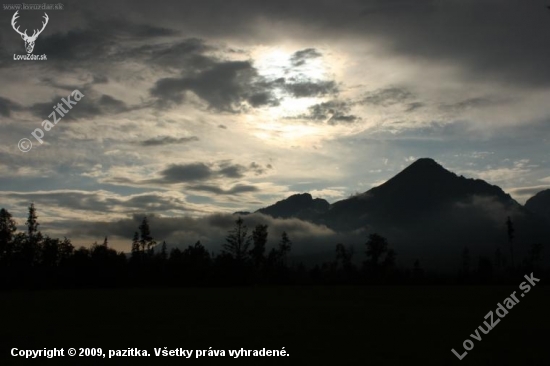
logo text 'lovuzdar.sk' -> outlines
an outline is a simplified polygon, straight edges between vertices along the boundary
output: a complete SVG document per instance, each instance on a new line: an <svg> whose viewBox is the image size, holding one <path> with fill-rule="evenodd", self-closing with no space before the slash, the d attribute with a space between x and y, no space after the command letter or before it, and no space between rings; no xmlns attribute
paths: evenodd
<svg viewBox="0 0 550 366"><path fill-rule="evenodd" d="M520 301L516 296L516 290L510 296L503 300L504 306L499 302L496 310L495 311L498 317L496 321L492 310L485 315L484 319L488 319L482 323L486 326L479 326L474 333L470 335L471 338L479 342L482 340L482 336L479 331L481 330L482 334L487 334L500 322L499 318L503 318L507 315L509 310L519 303ZM523 291L519 296L523 297L529 292L532 285L533 287L541 280L534 277L532 272L529 276L525 274L524 278L528 281L520 283L519 289ZM460 354L453 348L451 351L461 361L474 347L474 342L467 338L463 343L464 353Z"/></svg>

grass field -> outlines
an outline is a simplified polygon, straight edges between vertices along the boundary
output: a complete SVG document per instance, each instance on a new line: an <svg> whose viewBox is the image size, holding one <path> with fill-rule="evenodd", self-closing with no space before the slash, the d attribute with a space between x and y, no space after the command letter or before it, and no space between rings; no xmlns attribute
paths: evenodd
<svg viewBox="0 0 550 366"><path fill-rule="evenodd" d="M538 284L486 335L481 334L482 338L461 362L452 354L451 348L463 353L462 342L482 323L486 314L514 291L518 291L517 287L278 287L86 290L10 292L0 293L1 314L0 341L2 348L1 365L23 364L28 365L50 364L85 365L122 364L126 365L199 364L206 365L233 364L270 365L506 365L550 365L550 356L548 346L550 288ZM289 357L254 357L234 359L227 357L208 357L194 358L162 357L105 359L85 357L26 360L9 356L9 349L16 347L21 349L99 347L104 350L134 347L147 350L154 356L153 347L162 347L192 349L262 349L287 350Z"/></svg>

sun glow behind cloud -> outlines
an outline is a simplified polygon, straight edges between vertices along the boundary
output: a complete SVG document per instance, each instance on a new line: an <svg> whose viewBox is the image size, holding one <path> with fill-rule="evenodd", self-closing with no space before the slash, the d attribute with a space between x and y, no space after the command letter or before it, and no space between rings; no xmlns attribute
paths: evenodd
<svg viewBox="0 0 550 366"><path fill-rule="evenodd" d="M279 47L257 47L252 53L252 57L254 60L254 65L262 76L269 78L276 79L281 77L285 77L285 69L291 66L290 58L292 53Z"/></svg>
<svg viewBox="0 0 550 366"><path fill-rule="evenodd" d="M261 76L269 80L274 81L284 79L285 81L302 80L312 80L316 81L325 79L328 75L328 67L322 57L311 58L298 64L292 62L292 57L295 51L285 47L268 47L262 46L256 48L252 53L254 61L254 65ZM291 96L281 91L274 92L279 101L279 105L267 108L266 118L280 118L291 117L306 113L309 107L324 101L324 98L310 97L297 97Z"/></svg>
<svg viewBox="0 0 550 366"><path fill-rule="evenodd" d="M297 97L290 95L283 90L275 90L274 93L279 101L278 105L267 107L252 116L248 116L247 120L255 126L255 136L266 142L294 146L310 146L328 133L323 125L315 125L300 120L299 116L307 114L310 107L326 101L328 98L316 97ZM284 80L288 82L308 80L318 81L327 78L329 69L322 57L314 57L299 63L293 61L292 56L301 47L293 48L282 46L272 47L260 46L251 51L255 66L261 76L271 81ZM258 125L257 120L264 121Z"/></svg>
<svg viewBox="0 0 550 366"><path fill-rule="evenodd" d="M293 117L301 115L306 113L310 107L316 104L322 103L325 100L322 98L283 98L278 106L272 107L267 110L267 114L272 118L278 118Z"/></svg>
<svg viewBox="0 0 550 366"><path fill-rule="evenodd" d="M300 46L293 49L278 46L272 47L261 46L255 48L252 52L252 57L254 60L254 65L258 70L260 74L266 77L274 79L281 78L292 78L300 76L316 80L324 79L328 76L330 69L324 57L320 57L310 58L305 62L298 65L292 63L292 56L296 51L300 50Z"/></svg>

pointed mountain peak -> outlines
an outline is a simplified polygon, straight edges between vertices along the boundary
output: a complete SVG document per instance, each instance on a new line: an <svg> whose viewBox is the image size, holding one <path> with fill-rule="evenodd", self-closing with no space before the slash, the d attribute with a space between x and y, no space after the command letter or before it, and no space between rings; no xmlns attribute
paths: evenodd
<svg viewBox="0 0 550 366"><path fill-rule="evenodd" d="M478 179L469 179L458 175L446 169L434 160L429 158L422 158L417 160L385 183L366 192L365 195L370 196L375 194L380 198L384 197L383 200L396 200L401 197L400 202L408 201L413 202L418 206L422 206L427 205L429 201L434 204L445 202L457 202L473 196L490 196L497 197L504 202L512 201L511 197L500 188Z"/></svg>
<svg viewBox="0 0 550 366"><path fill-rule="evenodd" d="M410 165L411 166L440 166L434 159L430 158L419 158Z"/></svg>
<svg viewBox="0 0 550 366"><path fill-rule="evenodd" d="M383 186L403 185L416 186L429 186L431 182L436 181L440 182L440 184L457 177L454 173L450 172L434 160L430 158L420 158L407 167L402 171L386 182Z"/></svg>
<svg viewBox="0 0 550 366"><path fill-rule="evenodd" d="M414 162L406 168L402 172L413 170L421 170L425 172L430 171L443 171L448 173L450 172L441 165L434 160L430 158L420 158Z"/></svg>

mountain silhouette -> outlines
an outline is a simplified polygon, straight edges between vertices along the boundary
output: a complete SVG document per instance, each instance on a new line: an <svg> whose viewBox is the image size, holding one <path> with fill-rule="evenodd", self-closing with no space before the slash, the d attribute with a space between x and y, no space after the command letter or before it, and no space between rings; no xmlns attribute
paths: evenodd
<svg viewBox="0 0 550 366"><path fill-rule="evenodd" d="M366 192L333 204L324 222L337 229L354 229L391 222L401 226L413 220L440 214L461 205L464 207L484 199L500 204L506 208L519 207L519 204L501 189L482 180L476 179L468 179L450 172L432 159L423 158L416 161L401 172L383 184Z"/></svg>
<svg viewBox="0 0 550 366"><path fill-rule="evenodd" d="M534 213L544 217L550 220L550 189L548 189L538 193L534 196L527 200L526 205L525 203L525 208Z"/></svg>
<svg viewBox="0 0 550 366"><path fill-rule="evenodd" d="M295 194L270 206L258 210L257 212L269 215L275 218L289 218L294 217L310 221L314 221L321 215L325 214L329 210L330 204L326 200L318 198L314 199L309 193L304 193L302 194Z"/></svg>
<svg viewBox="0 0 550 366"><path fill-rule="evenodd" d="M498 247L502 246L501 250L507 250L507 236L505 223L508 216L512 218L516 231L516 241L526 243L540 242L549 235L547 223L540 217L540 210L531 212L517 202L499 187L478 179L469 179L449 171L430 158L420 158L386 182L363 193L336 202L330 205L324 200L314 199L308 194L295 195L257 211L275 217L294 217L324 225L339 233L351 232L378 233L384 236L397 247L401 257L412 256L422 254L423 258L431 257L433 261L445 265L444 257L456 262L465 246L469 247L472 255L492 256Z"/></svg>

